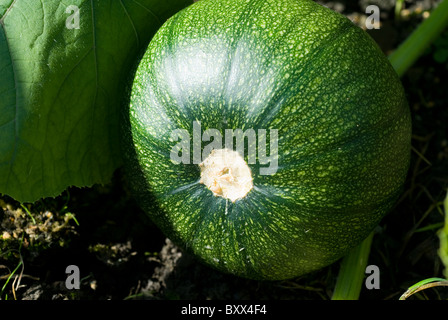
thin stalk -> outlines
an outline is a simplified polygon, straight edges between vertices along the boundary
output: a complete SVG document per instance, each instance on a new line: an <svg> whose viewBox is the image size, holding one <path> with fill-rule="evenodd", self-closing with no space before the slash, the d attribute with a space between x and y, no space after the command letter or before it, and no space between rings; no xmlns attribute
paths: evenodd
<svg viewBox="0 0 448 320"><path fill-rule="evenodd" d="M400 17L401 12L403 8L404 0L397 0L395 4L395 18L397 21Z"/></svg>
<svg viewBox="0 0 448 320"><path fill-rule="evenodd" d="M21 204L21 206L26 212L30 217L32 220L34 224L36 224L36 220L35 219L32 215L31 213L25 205Z"/></svg>
<svg viewBox="0 0 448 320"><path fill-rule="evenodd" d="M11 279L17 271L22 264L23 264L22 260L21 260L16 267L9 275L6 280L6 281L3 286L1 290L0 291L0 298L3 293L6 287ZM13 289L14 291L14 288Z"/></svg>
<svg viewBox="0 0 448 320"><path fill-rule="evenodd" d="M392 53L389 55L389 59L392 65L400 77L404 74L425 51L430 45L448 25L448 0L444 0L433 10L428 18L420 24L416 30Z"/></svg>
<svg viewBox="0 0 448 320"><path fill-rule="evenodd" d="M431 288L441 286L448 286L448 282L446 279L440 278L430 278L419 282L416 284L408 288L408 289L405 293L400 296L399 300L404 300L408 298L410 296L419 291L424 290L428 288Z"/></svg>
<svg viewBox="0 0 448 320"><path fill-rule="evenodd" d="M366 268L374 232L370 232L372 233L359 245L350 251L348 255L343 258L335 288L333 293L332 300L358 300L363 283Z"/></svg>

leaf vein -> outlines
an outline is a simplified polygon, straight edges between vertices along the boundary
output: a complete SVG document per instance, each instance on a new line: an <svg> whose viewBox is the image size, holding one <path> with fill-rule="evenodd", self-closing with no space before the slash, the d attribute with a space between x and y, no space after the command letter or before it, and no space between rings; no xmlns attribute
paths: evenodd
<svg viewBox="0 0 448 320"><path fill-rule="evenodd" d="M139 48L140 46L140 42L137 30L136 29L134 23L125 6L122 0L120 0L120 3L126 15L129 20L135 34L137 43L137 47Z"/></svg>
<svg viewBox="0 0 448 320"><path fill-rule="evenodd" d="M99 84L98 63L97 51L96 42L97 42L95 28L95 13L93 0L91 0L91 11L92 27L92 31L93 45L92 45L94 60L95 82L95 91L94 95L92 99L92 116L91 118L92 122L90 126L91 130L89 137L90 150L93 150L94 143L93 142L94 138L95 120L96 105L97 101Z"/></svg>
<svg viewBox="0 0 448 320"><path fill-rule="evenodd" d="M14 5L17 0L13 0L13 1L4 14L0 19L0 23L2 26L5 18L8 14Z"/></svg>
<svg viewBox="0 0 448 320"><path fill-rule="evenodd" d="M14 111L14 148L12 156L9 162L9 168L8 173L5 180L5 186L9 185L11 174L13 168L13 164L17 155L17 147L19 138L18 133L18 126L17 122L18 112L18 81L16 73L16 69L14 64L14 60L11 54L10 46L8 40L7 32L5 26L4 28L3 20L0 20L4 34L6 46L8 47L7 52L8 50L11 61L12 72L14 77L15 99L16 99ZM13 6L11 5L10 9ZM6 15L6 13L2 18ZM15 0L13 3L14 4Z"/></svg>
<svg viewBox="0 0 448 320"><path fill-rule="evenodd" d="M156 20L159 25L162 25L162 22L161 21L155 13L150 9L143 5L139 2L135 0L133 0L136 4L140 5L140 6L151 14Z"/></svg>

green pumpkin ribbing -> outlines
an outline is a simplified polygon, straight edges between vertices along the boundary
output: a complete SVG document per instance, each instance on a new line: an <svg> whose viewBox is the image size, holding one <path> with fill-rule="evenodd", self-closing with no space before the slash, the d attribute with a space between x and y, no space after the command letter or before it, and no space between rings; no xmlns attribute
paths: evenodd
<svg viewBox="0 0 448 320"><path fill-rule="evenodd" d="M138 68L132 90L129 114L131 127L129 132L135 157L129 161L131 169L140 171L135 180L137 197L154 220L168 236L213 267L241 276L260 279L282 279L294 277L320 268L332 263L365 238L392 206L400 193L408 168L410 144L410 114L399 79L383 54L370 37L344 17L309 0L201 0L168 20L154 37ZM194 121L200 121L203 130L214 128L224 134L225 129L278 129L279 145L278 171L272 175L258 175L260 164L250 164L254 187L245 198L234 203L215 196L199 180L200 172L197 164L174 164L169 157L174 143L170 137L173 130L184 128L192 135Z"/></svg>

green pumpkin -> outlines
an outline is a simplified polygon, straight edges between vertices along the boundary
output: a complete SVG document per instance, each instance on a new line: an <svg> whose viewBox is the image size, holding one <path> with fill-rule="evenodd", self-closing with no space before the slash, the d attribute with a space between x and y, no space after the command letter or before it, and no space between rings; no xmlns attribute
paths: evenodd
<svg viewBox="0 0 448 320"><path fill-rule="evenodd" d="M292 278L324 267L338 260L367 236L394 205L402 189L409 165L411 128L410 113L400 81L387 59L370 37L345 17L309 0L201 0L170 18L155 35L137 69L126 114L124 142L128 174L137 199L153 220L169 238L207 264L222 271L247 278L276 280Z"/></svg>

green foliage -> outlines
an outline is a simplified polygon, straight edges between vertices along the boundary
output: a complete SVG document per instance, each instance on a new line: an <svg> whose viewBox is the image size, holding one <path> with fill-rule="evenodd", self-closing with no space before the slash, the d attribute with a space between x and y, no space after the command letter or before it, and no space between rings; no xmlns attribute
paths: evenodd
<svg viewBox="0 0 448 320"><path fill-rule="evenodd" d="M9 195L22 202L31 202L43 197L56 196L69 186L86 186L109 181L113 172L121 163L118 130L120 109L127 80L140 51L145 48L153 34L168 17L190 2L186 0L143 0L139 1L123 0L103 0L99 1L75 0L68 3L58 0L35 1L15 0L0 0L0 178L0 192ZM74 9L79 8L79 24Z"/></svg>
<svg viewBox="0 0 448 320"><path fill-rule="evenodd" d="M341 266L338 276L337 282L334 289L332 300L358 300L363 284L365 270L371 247L372 240L374 235L373 231L362 243L353 249L342 259Z"/></svg>

